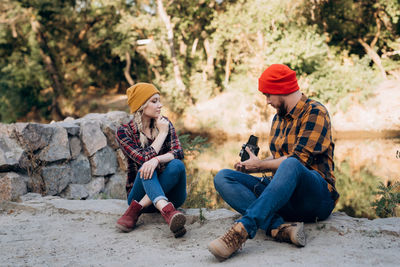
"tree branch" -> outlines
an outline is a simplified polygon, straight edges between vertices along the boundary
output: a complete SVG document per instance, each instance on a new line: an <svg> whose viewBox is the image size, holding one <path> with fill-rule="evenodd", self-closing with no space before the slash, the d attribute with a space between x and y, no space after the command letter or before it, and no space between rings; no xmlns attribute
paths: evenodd
<svg viewBox="0 0 400 267"><path fill-rule="evenodd" d="M129 53L130 52L126 52L125 54L126 60L126 65L124 69L124 75L126 79L130 86L134 85L134 81L131 76L130 73L131 61L131 57Z"/></svg>
<svg viewBox="0 0 400 267"><path fill-rule="evenodd" d="M384 79L387 79L386 73L382 65L382 64L381 60L379 56L370 45L369 45L361 38L359 38L358 41L363 47L368 55L380 70L382 75Z"/></svg>

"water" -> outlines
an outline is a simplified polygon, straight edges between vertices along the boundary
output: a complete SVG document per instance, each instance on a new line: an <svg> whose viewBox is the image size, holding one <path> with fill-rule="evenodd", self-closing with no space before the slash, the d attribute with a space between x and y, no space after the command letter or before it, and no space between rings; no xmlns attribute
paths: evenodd
<svg viewBox="0 0 400 267"><path fill-rule="evenodd" d="M392 138L388 139L378 138L369 138L365 139L340 139L335 141L335 167L336 185L341 196L335 210L341 210L352 216L374 218L376 215L370 203L376 199L375 191L380 182L386 184L389 182L400 181L400 138ZM206 149L201 153L187 157L186 163L188 173L189 195L186 206L197 207L220 208L222 207L229 208L216 192L213 185L213 178L218 171L225 168L233 168L234 163L240 160L239 153L241 146L248 140L231 140L220 142L210 140L210 147ZM267 139L260 138L259 144L260 148L260 159L269 156Z"/></svg>

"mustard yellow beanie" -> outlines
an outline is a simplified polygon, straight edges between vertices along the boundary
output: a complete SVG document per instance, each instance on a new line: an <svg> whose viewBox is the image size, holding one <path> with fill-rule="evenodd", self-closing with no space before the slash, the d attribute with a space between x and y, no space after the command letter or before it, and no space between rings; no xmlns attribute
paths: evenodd
<svg viewBox="0 0 400 267"><path fill-rule="evenodd" d="M131 113L133 113L137 111L147 100L155 94L160 94L159 90L153 85L148 83L138 83L128 88L126 92L127 96L127 102L130 108Z"/></svg>

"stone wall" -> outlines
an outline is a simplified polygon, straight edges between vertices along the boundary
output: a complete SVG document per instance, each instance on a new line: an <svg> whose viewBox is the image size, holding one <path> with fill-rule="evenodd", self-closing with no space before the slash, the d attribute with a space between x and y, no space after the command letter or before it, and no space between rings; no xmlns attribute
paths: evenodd
<svg viewBox="0 0 400 267"><path fill-rule="evenodd" d="M126 123L131 119L126 112L114 111L106 114L89 114L79 119L68 118L61 122L55 122L48 124L28 123L0 124L0 200L17 200L20 196L30 192L40 193L44 195L55 195L70 199L83 199L103 197L126 199L125 188L126 172L127 168L126 160L115 139L115 131L120 124Z"/></svg>

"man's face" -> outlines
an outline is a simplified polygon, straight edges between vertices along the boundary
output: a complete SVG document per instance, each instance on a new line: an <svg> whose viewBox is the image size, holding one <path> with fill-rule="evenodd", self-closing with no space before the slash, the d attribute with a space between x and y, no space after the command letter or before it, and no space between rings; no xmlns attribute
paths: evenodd
<svg viewBox="0 0 400 267"><path fill-rule="evenodd" d="M280 95L263 94L265 95L267 100L267 104L271 105L272 107L276 109L278 115L282 117L286 115L287 112L285 103L284 98Z"/></svg>

